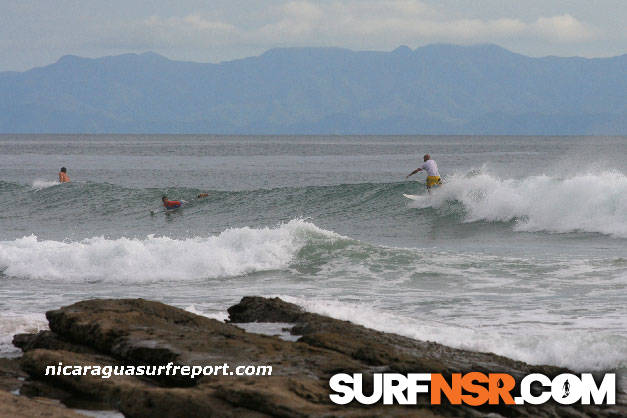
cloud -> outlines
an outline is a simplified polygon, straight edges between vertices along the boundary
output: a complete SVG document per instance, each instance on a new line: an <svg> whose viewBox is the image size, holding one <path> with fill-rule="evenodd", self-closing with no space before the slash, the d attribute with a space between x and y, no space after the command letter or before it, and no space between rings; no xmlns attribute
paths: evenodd
<svg viewBox="0 0 627 418"><path fill-rule="evenodd" d="M496 42L512 38L543 40L549 42L574 42L592 39L595 35L595 29L568 14L540 18L529 23L516 18L479 19L453 18L447 13L418 0L392 0L388 1L358 0L319 2L299 0L273 4L264 15L265 21L255 26L236 24L226 20L212 19L199 13L192 14L182 17L149 17L135 25L135 31L144 31L143 37L152 39L157 47L161 44L170 48L175 47L206 46L223 47L244 45L265 48L281 45L332 45L356 48L393 48L401 43L416 46L431 42L452 42L457 43Z"/></svg>
<svg viewBox="0 0 627 418"><path fill-rule="evenodd" d="M531 26L534 31L548 39L560 42L573 42L592 39L595 35L595 30L589 26L579 21L568 13L560 16L548 17L541 17Z"/></svg>
<svg viewBox="0 0 627 418"><path fill-rule="evenodd" d="M293 1L285 4L282 8L286 16L303 21L307 21L318 20L324 17L324 13L321 7L309 2L305 1Z"/></svg>
<svg viewBox="0 0 627 418"><path fill-rule="evenodd" d="M506 12L487 14L476 8L472 15L457 6L453 9L454 1L414 0L270 0L262 3L249 0L216 0L212 5L182 0L177 7L162 6L149 9L137 6L129 8L126 12L104 6L97 10L78 4L76 14L64 14L62 19L46 19L42 16L55 16L56 8L49 6L38 15L33 8L15 7L8 9L15 15L24 16L20 19L0 15L0 57L6 65L11 61L14 68L23 68L44 60L50 62L67 53L90 56L154 50L172 58L199 61L215 61L259 54L268 49L279 46L337 46L360 50L391 50L404 43L413 48L436 42L446 42L459 44L494 43L522 52L545 51L551 53L569 50L577 53L584 44L592 56L611 45L616 51L625 40L623 33L613 42L607 42L611 29L604 26L597 27L555 7L541 15Z"/></svg>
<svg viewBox="0 0 627 418"><path fill-rule="evenodd" d="M201 16L192 14L181 18L175 17L164 19L157 16L152 16L144 20L144 24L149 27L155 28L161 30L169 30L190 32L191 31L206 32L211 33L236 30L234 26L227 23L216 21L211 21L206 19Z"/></svg>
<svg viewBox="0 0 627 418"><path fill-rule="evenodd" d="M595 34L592 28L568 14L550 17L540 17L534 22L525 22L517 18L477 19L450 18L447 13L415 0L373 1L364 0L325 3L319 6L307 1L291 2L286 4L283 9L284 13L277 21L266 24L260 34L272 39L287 36L307 35L314 39L337 40L361 38L365 36L370 37L363 40L376 45L378 36L383 36L388 39L423 41L496 41L503 37L519 37L545 39L549 41L571 42L589 39ZM302 42L306 39L295 39Z"/></svg>
<svg viewBox="0 0 627 418"><path fill-rule="evenodd" d="M237 27L230 23L221 21L211 20L198 14L192 14L182 17L174 17L164 18L157 16L151 16L133 25L136 32L141 35L147 35L152 38L157 42L165 43L169 46L184 45L192 46L218 44L222 44L230 42L231 38L239 36L240 31Z"/></svg>

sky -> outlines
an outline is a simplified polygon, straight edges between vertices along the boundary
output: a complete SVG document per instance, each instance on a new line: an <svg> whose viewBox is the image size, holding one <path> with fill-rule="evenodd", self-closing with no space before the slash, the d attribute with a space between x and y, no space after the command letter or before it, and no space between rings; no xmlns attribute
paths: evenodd
<svg viewBox="0 0 627 418"><path fill-rule="evenodd" d="M50 64L67 54L91 57L153 51L172 59L202 62L219 62L256 55L274 47L333 46L361 50L392 50L403 44L413 48L435 43L471 44L493 43L518 53L535 57L548 55L565 56L602 57L627 54L627 0L295 0L211 0L98 0L54 0L32 1L0 0L0 71L19 71Z"/></svg>

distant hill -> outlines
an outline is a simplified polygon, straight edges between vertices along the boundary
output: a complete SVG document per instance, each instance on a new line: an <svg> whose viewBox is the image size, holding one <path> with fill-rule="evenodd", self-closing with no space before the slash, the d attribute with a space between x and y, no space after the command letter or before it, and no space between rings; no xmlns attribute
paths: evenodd
<svg viewBox="0 0 627 418"><path fill-rule="evenodd" d="M93 59L65 55L55 64L22 72L0 72L0 133L178 133L301 134L627 134L627 55L600 59L546 57L534 58L516 54L494 45L470 46L432 45L413 50L402 46L391 52L358 52L337 48L291 48L270 50L260 56L216 64L173 61L154 53L131 54Z"/></svg>

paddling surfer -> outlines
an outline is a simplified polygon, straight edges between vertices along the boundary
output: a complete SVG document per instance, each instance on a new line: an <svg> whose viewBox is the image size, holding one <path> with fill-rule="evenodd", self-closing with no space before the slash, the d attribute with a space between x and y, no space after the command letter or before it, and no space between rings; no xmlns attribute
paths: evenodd
<svg viewBox="0 0 627 418"><path fill-rule="evenodd" d="M175 201L177 200L172 201L168 200L167 196L164 195L162 198L163 206L167 209L174 209L179 208L183 205L181 201Z"/></svg>

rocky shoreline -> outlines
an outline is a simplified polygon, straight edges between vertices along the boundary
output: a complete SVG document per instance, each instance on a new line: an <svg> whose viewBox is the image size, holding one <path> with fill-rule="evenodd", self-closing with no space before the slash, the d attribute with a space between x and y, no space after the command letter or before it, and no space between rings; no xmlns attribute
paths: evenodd
<svg viewBox="0 0 627 418"><path fill-rule="evenodd" d="M250 417L273 416L293 417L314 416L486 416L585 416L610 417L627 416L627 408L622 404L611 406L564 406L551 402L538 406L426 406L364 406L354 403L344 406L334 405L329 399L329 378L336 373L413 372L451 373L476 371L488 373L507 372L518 379L532 372L553 376L568 370L550 366L534 366L493 354L467 351L373 330L351 323L304 311L299 307L276 298L247 297L228 309L230 319L225 323L157 302L139 299L87 300L46 313L50 329L36 334L17 334L12 341L25 352L20 359L0 359L0 416L83 416L47 399L56 399L73 408L111 409L119 411L128 417ZM204 376L194 379L180 376L112 376L106 380L98 376L45 376L46 365L164 365L170 362L176 365L272 365L272 376ZM296 341L244 331L241 324L253 322L291 324L284 330L299 337ZM25 397L8 393L18 391Z"/></svg>

